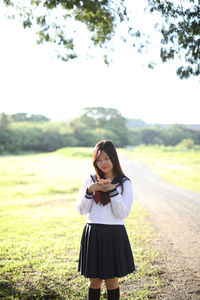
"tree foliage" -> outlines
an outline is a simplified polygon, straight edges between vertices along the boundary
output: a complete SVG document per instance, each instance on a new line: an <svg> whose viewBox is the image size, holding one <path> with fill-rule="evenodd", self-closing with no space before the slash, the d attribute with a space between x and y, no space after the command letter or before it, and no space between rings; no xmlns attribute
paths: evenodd
<svg viewBox="0 0 200 300"><path fill-rule="evenodd" d="M160 12L163 17L163 23L158 25L162 34L162 39L161 41L162 45L160 51L160 55L162 62L166 62L171 59L178 58L185 62L183 66L180 66L177 70L177 74L181 79L186 78L192 75L197 76L200 74L200 1L195 0L181 1L175 1L176 3L172 1L154 0L148 0L149 5L149 9L151 13L156 12Z"/></svg>
<svg viewBox="0 0 200 300"><path fill-rule="evenodd" d="M167 146L175 146L180 143L185 139L190 139L192 140L194 144L200 144L200 130L193 130L186 127L182 125L172 125L168 127L170 128L143 127L130 130L130 138L131 144L135 145L146 144L144 145L161 144Z"/></svg>
<svg viewBox="0 0 200 300"><path fill-rule="evenodd" d="M113 108L95 107L86 107L83 111L81 116L73 121L73 126L80 131L82 135L84 131L83 126L86 129L91 131L96 130L97 133L101 129L105 130L103 136L101 139L110 139L115 140L117 146L123 146L128 144L129 134L128 129L126 125L126 120L119 111ZM76 127L79 123L78 128ZM82 125L82 130L80 129Z"/></svg>
<svg viewBox="0 0 200 300"><path fill-rule="evenodd" d="M21 113L11 114L11 119L15 122L27 122L25 121L32 122L45 122L50 121L50 119L42 115L36 114Z"/></svg>
<svg viewBox="0 0 200 300"><path fill-rule="evenodd" d="M77 57L77 53L74 50L74 37L75 28L71 26L69 22L71 20L85 24L91 35L90 37L94 45L102 47L106 42L110 40L114 34L117 24L127 18L126 8L124 5L124 0L117 1L103 0L83 0L27 0L25 5L21 5L20 0L4 0L5 5L14 7L21 18L24 28L30 28L35 24L39 29L37 32L38 39L36 43L41 44L45 42L50 42L56 44L65 49L65 52L61 51L58 56L63 60L66 61Z"/></svg>
<svg viewBox="0 0 200 300"><path fill-rule="evenodd" d="M8 129L8 126L10 122L11 118L7 115L5 113L1 113L0 116L0 129L3 133L4 132Z"/></svg>
<svg viewBox="0 0 200 300"><path fill-rule="evenodd" d="M36 24L38 28L37 34L38 38L37 42L40 44L47 42L53 43L59 46L59 52L58 57L65 61L78 57L74 46L74 34L75 28L69 25L68 21L71 20L85 24L91 35L91 40L95 46L106 47L115 34L116 29L119 23L123 22L128 24L127 31L133 39L142 38L143 34L136 28L132 31L133 28L129 18L129 12L127 4L125 0L91 0L28 0L22 4L20 0L3 0L5 5L14 7L16 15L20 15L24 28L30 28ZM180 1L177 5L177 1L167 0L146 0L148 5L148 9L151 13L158 12L162 15L163 19L160 24L155 24L162 34L160 56L163 62L179 57L182 65L177 70L177 74L181 79L186 78L192 75L197 77L200 73L200 4L198 0ZM105 63L108 63L107 53L104 57ZM149 67L153 68L153 64L149 62Z"/></svg>
<svg viewBox="0 0 200 300"><path fill-rule="evenodd" d="M179 147L184 148L189 150L194 149L194 147L195 145L193 140L189 138L187 139L183 139L178 145Z"/></svg>

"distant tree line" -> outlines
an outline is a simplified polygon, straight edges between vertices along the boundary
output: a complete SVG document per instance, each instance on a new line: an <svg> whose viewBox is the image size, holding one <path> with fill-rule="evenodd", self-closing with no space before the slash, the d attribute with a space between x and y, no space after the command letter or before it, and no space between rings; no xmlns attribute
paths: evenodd
<svg viewBox="0 0 200 300"><path fill-rule="evenodd" d="M169 146L170 145L174 146L184 141L185 145L191 148L195 144L200 145L200 130L194 130L181 125L174 125L164 128L157 126L149 126L140 120L128 120L122 116L120 112L113 108L95 107L88 107L83 110L81 116L67 122L53 122L44 116L40 115L34 115L22 113L12 115L0 114L0 153L17 153L25 151L32 151L47 152L54 151L60 148L80 146L81 147L93 147L97 141L104 139L112 140L117 147L136 146L142 144L148 145L157 144Z"/></svg>

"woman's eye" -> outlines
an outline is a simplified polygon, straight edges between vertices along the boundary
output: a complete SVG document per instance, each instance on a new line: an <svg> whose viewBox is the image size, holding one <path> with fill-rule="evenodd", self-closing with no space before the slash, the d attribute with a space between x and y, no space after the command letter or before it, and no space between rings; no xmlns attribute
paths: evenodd
<svg viewBox="0 0 200 300"><path fill-rule="evenodd" d="M106 159L102 160L97 159L97 163L101 163L101 162L110 160L110 158L104 158Z"/></svg>

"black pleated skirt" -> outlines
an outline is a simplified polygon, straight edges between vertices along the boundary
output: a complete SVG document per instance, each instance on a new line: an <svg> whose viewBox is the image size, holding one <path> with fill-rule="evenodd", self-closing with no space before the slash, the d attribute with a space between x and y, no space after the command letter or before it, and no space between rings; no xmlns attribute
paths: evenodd
<svg viewBox="0 0 200 300"><path fill-rule="evenodd" d="M86 224L83 231L81 241L78 270L83 275L87 278L98 278L105 279L117 277L122 277L128 274L133 272L135 269L134 261L126 229L124 225L115 225L93 224Z"/></svg>

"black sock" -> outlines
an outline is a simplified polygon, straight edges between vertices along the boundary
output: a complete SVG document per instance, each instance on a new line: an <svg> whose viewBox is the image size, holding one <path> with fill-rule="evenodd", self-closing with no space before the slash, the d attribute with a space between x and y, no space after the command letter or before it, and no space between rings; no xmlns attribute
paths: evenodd
<svg viewBox="0 0 200 300"><path fill-rule="evenodd" d="M112 290L108 290L107 288L107 299L110 300L119 300L120 298L119 297L120 295L119 288Z"/></svg>
<svg viewBox="0 0 200 300"><path fill-rule="evenodd" d="M86 299L91 300L99 300L100 298L100 288L98 289L88 288L88 298Z"/></svg>

